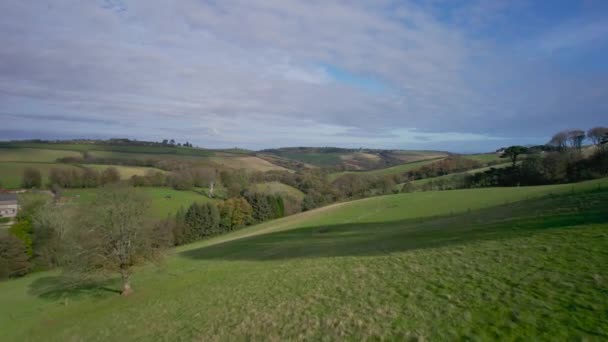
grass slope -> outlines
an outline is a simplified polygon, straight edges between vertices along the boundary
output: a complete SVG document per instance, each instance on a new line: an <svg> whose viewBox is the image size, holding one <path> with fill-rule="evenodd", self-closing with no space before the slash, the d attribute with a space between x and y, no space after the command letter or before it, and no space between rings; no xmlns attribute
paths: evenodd
<svg viewBox="0 0 608 342"><path fill-rule="evenodd" d="M106 151L121 152L141 154L162 154L181 155L205 157L209 157L214 155L214 151L202 149L172 146L144 146L122 145L98 144L88 144L48 143L18 142L2 142L0 147L13 148L28 148L43 149L65 151L75 151L79 152L90 151Z"/></svg>
<svg viewBox="0 0 608 342"><path fill-rule="evenodd" d="M55 162L57 159L67 157L77 157L81 156L81 153L73 151L53 150L37 148L4 148L0 147L0 162Z"/></svg>
<svg viewBox="0 0 608 342"><path fill-rule="evenodd" d="M352 173L364 175L377 176L383 176L388 175L401 174L414 169L421 167L425 165L431 164L444 158L433 158L433 159L417 161L380 169L368 171L347 171L329 174L329 180L332 181L341 176L347 174Z"/></svg>
<svg viewBox="0 0 608 342"><path fill-rule="evenodd" d="M474 169L463 172L457 173L453 173L441 176L435 177L426 178L412 181L411 183L417 186L420 186L430 182L445 179L449 179L454 176L459 175L470 174L474 174L484 172L493 168L495 169L499 169L508 167L512 165L509 161L508 163L499 164L491 166ZM397 185L401 186L405 183Z"/></svg>
<svg viewBox="0 0 608 342"><path fill-rule="evenodd" d="M601 340L607 338L608 284L608 212L608 182L604 180L573 185L508 189L491 189L397 195L340 204L242 230L229 235L180 248L159 268L151 266L141 269L134 277L135 295L124 300L113 291L118 282L111 281L99 287L83 287L66 290L56 272L47 272L0 284L0 326L5 340L229 340L360 340L364 339L497 340ZM450 215L454 206L464 213ZM537 197L551 193L560 195Z"/></svg>
<svg viewBox="0 0 608 342"><path fill-rule="evenodd" d="M175 213L181 207L186 208L195 202L201 203L215 201L203 194L195 191L179 191L168 188L160 187L143 187L139 189L145 193L150 198L151 202L150 215L156 218L164 218ZM64 191L63 196L77 202L86 202L94 199L96 189L70 189Z"/></svg>
<svg viewBox="0 0 608 342"><path fill-rule="evenodd" d="M251 191L259 193L274 195L278 195L285 194L298 199L303 199L305 195L302 191L291 186L278 182L265 182L263 183L258 183L254 184L249 187Z"/></svg>

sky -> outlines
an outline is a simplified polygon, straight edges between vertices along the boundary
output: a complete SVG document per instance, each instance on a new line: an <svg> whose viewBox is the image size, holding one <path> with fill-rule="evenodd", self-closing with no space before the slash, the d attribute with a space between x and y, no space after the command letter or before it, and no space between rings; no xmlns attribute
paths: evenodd
<svg viewBox="0 0 608 342"><path fill-rule="evenodd" d="M321 146L448 150L456 152L482 152L514 144L541 144L561 129L608 125L608 1L440 0L393 1L389 0L308 0L56 0L12 1L0 1L0 140L19 139L126 138L148 140L173 139L209 148L237 147L255 149L291 146Z"/></svg>

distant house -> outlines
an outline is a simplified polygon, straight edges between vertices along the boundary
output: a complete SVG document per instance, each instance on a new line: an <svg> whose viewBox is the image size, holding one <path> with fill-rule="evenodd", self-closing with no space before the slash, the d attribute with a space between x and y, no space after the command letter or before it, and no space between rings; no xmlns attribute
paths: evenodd
<svg viewBox="0 0 608 342"><path fill-rule="evenodd" d="M17 196L15 193L0 193L0 217L14 217L17 215L19 208Z"/></svg>

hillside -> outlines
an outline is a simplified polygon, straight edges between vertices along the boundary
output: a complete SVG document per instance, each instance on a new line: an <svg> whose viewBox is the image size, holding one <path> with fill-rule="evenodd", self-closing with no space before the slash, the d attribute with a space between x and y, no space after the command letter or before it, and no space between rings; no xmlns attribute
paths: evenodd
<svg viewBox="0 0 608 342"><path fill-rule="evenodd" d="M436 340L477 339L532 339L555 340L607 338L608 324L602 314L608 310L608 300L605 295L608 257L604 252L608 246L608 179L571 185L467 190L390 195L335 205L240 230L230 234L176 249L160 267L150 266L140 269L132 280L136 291L128 300L116 295L117 280L99 284L67 288L57 272L39 273L0 284L0 325L6 340L109 340L127 336L131 339L204 340L312 339L425 339Z"/></svg>
<svg viewBox="0 0 608 342"><path fill-rule="evenodd" d="M319 167L327 167L340 168L346 170L369 170L383 168L416 161L444 157L449 154L437 151L418 151L358 149L326 148L300 147L286 148L263 150L263 154L296 161L309 165L313 165Z"/></svg>
<svg viewBox="0 0 608 342"><path fill-rule="evenodd" d="M235 149L229 150L208 150L186 147L154 145L148 146L112 144L105 141L101 142L75 142L71 143L31 142L0 142L0 179L5 187L12 188L19 187L23 169L27 167L39 168L44 178L52 167L66 168L73 167L91 167L97 169L111 165L118 166L124 179L134 175L143 175L148 169L141 166L172 167L177 164L186 163L193 167L215 167L221 169L244 169L249 172L277 170L278 171L287 169L256 156L253 152Z"/></svg>

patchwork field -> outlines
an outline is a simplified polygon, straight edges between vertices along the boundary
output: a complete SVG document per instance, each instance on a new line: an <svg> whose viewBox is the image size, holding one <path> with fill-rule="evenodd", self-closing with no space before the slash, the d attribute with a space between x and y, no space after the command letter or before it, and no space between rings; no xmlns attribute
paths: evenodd
<svg viewBox="0 0 608 342"><path fill-rule="evenodd" d="M122 152L140 154L160 154L183 155L206 157L214 156L214 152L210 150L172 146L145 146L123 145L73 143L75 144L61 143L45 143L23 142L12 142L10 143L0 143L0 147L14 147L27 148L82 152L87 151L103 151Z"/></svg>
<svg viewBox="0 0 608 342"><path fill-rule="evenodd" d="M608 320L604 317L608 309L608 247L608 179L570 185L449 191L393 195L334 205L252 227L174 250L162 265L142 267L132 280L136 292L126 300L115 293L118 281L67 289L59 273L45 272L0 284L0 322L5 340L119 340L126 336L135 340L362 340L366 339L425 340L600 340L608 338Z"/></svg>

